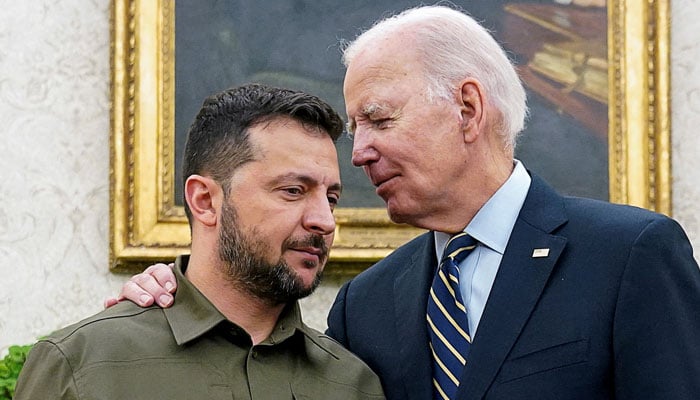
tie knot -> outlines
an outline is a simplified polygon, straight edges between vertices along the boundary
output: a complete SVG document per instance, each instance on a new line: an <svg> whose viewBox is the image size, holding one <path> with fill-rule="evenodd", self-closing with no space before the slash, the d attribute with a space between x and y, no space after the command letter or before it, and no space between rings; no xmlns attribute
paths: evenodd
<svg viewBox="0 0 700 400"><path fill-rule="evenodd" d="M447 243L444 250L441 262L444 262L448 259L453 259L456 265L457 264L461 263L476 246L478 242L464 231L451 237Z"/></svg>

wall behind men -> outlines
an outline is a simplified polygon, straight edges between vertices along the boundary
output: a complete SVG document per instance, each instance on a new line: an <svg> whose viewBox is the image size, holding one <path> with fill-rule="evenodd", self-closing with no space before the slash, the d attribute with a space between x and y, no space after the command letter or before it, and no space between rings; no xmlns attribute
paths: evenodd
<svg viewBox="0 0 700 400"><path fill-rule="evenodd" d="M8 346L33 342L39 336L99 311L103 297L115 294L126 277L111 273L108 268L109 128L109 0L37 0L26 2L0 0L0 203L0 355L4 354ZM692 61L700 58L700 49L692 21L700 16L700 1L676 0L672 2L673 166L673 216L680 221L693 241L697 253L700 249L700 190L695 183L700 182L700 136L695 133L700 123L700 66ZM303 306L306 319L313 326L324 329L325 315L341 281L329 280Z"/></svg>

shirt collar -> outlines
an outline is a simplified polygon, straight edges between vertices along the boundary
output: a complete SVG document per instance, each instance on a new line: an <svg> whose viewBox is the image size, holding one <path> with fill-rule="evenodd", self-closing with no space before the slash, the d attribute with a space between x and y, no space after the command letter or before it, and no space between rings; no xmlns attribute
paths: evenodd
<svg viewBox="0 0 700 400"><path fill-rule="evenodd" d="M298 331L306 335L309 334L308 329L302 320L300 308L298 302L294 302L286 307L281 314L275 327L267 339L266 339L260 344L268 344L273 345L284 341L293 336Z"/></svg>
<svg viewBox="0 0 700 400"><path fill-rule="evenodd" d="M216 308L184 275L189 259L189 255L183 255L176 258L174 271L177 282L177 288L173 305L169 308L164 309L165 316L170 326L176 341L179 346L198 337L212 329L227 319Z"/></svg>
<svg viewBox="0 0 700 400"><path fill-rule="evenodd" d="M514 169L510 176L498 190L480 209L464 231L481 243L496 252L502 255L504 252L511 233L528 192L531 181L530 177L520 160L514 160ZM436 255L439 261L444 248L451 235L443 232L435 232L435 243Z"/></svg>
<svg viewBox="0 0 700 400"><path fill-rule="evenodd" d="M174 271L177 282L177 290L175 294L175 300L170 308L164 309L165 316L171 328L177 344L182 345L199 337L214 328L221 323L228 320L184 275L189 259L189 255L183 255L176 259ZM308 336L313 333L302 321L300 308L297 301L284 308L271 335L260 344L277 344L293 336L297 330Z"/></svg>

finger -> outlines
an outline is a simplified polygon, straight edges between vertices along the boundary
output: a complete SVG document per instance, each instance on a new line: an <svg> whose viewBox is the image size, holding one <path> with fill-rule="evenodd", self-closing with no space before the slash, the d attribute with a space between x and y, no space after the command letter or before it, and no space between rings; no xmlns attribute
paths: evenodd
<svg viewBox="0 0 700 400"><path fill-rule="evenodd" d="M103 305L105 309L117 304L120 301L115 297L108 297L103 301Z"/></svg>
<svg viewBox="0 0 700 400"><path fill-rule="evenodd" d="M132 277L130 281L139 287L138 289L134 288L135 292L134 294L139 296L140 301L147 303L146 306L153 304L153 300L158 305L162 307L169 307L173 301L173 297L155 278L152 274L144 272L145 273L138 274ZM165 264L163 267L169 269Z"/></svg>
<svg viewBox="0 0 700 400"><path fill-rule="evenodd" d="M158 284L165 289L168 293L174 293L177 285L175 275L173 271L174 264L172 263L167 265L162 263L158 263L148 267L144 272L154 277Z"/></svg>
<svg viewBox="0 0 700 400"><path fill-rule="evenodd" d="M134 288L141 301L145 301L149 305L153 304L153 301L161 307L169 307L173 302L173 297L156 279L151 273L145 272L131 277L131 282L138 286L138 290Z"/></svg>
<svg viewBox="0 0 700 400"><path fill-rule="evenodd" d="M154 282L156 281L147 274L145 279L142 273L133 277L122 286L120 297L132 301L142 307L146 307L152 305L155 300L154 296L148 292L149 286L153 292L159 290L163 293L167 293L158 285L153 283L149 285L145 282L149 279ZM146 289L142 287L146 285ZM157 290L153 288L154 286Z"/></svg>

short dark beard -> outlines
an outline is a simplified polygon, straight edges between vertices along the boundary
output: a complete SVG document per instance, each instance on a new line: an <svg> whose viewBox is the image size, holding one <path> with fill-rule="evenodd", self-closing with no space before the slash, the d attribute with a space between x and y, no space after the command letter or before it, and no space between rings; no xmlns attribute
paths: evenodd
<svg viewBox="0 0 700 400"><path fill-rule="evenodd" d="M307 286L292 268L281 257L274 265L265 260L265 254L270 253L270 246L266 240L259 235L255 227L247 234L238 226L236 209L225 199L222 206L221 227L218 244L219 248L219 256L226 268L226 274L230 282L242 290L272 305L286 304L308 296L317 288L321 281L322 273L320 267L312 284ZM320 264L327 260L328 249L321 235L310 234L302 238L296 239L288 238L282 245L282 249L307 246L321 249L323 253L319 259Z"/></svg>

